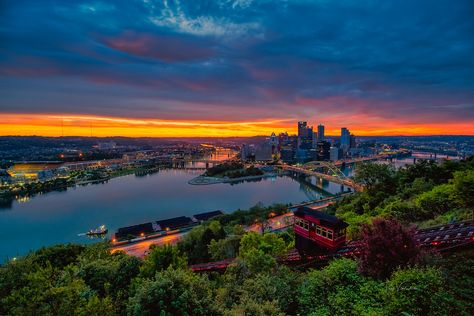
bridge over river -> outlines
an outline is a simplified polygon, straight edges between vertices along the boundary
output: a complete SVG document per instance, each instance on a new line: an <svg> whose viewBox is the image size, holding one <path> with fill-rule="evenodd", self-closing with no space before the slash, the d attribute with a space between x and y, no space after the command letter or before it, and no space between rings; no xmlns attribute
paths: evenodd
<svg viewBox="0 0 474 316"><path fill-rule="evenodd" d="M301 166L288 165L287 164L278 166L284 170L291 171L297 173L320 178L352 188L356 191L363 191L363 186L356 183L350 178L343 174L341 170L336 166L332 164L327 162L316 161L307 163Z"/></svg>

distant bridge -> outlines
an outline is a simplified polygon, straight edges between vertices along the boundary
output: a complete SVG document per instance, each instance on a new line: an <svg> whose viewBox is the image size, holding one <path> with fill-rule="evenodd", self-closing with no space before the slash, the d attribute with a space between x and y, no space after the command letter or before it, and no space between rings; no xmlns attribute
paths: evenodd
<svg viewBox="0 0 474 316"><path fill-rule="evenodd" d="M173 158L172 161L177 163L181 162L190 163L188 162L203 163L223 163L229 160L218 160L214 159L196 158Z"/></svg>
<svg viewBox="0 0 474 316"><path fill-rule="evenodd" d="M365 157L349 159L341 160L335 162L334 165L337 166L341 166L344 164L348 165L351 164L359 163L364 162L375 161L380 159L383 158L381 155L375 155L377 156L369 157Z"/></svg>
<svg viewBox="0 0 474 316"><path fill-rule="evenodd" d="M338 167L333 164L329 162L317 161L313 161L307 163L302 166L282 165L280 166L282 169L292 171L298 173L304 174L308 176L313 176L317 177L336 183L350 187L357 191L363 191L364 188L345 175Z"/></svg>
<svg viewBox="0 0 474 316"><path fill-rule="evenodd" d="M288 207L288 210L293 210L298 208L302 206L326 206L349 195L353 194L353 192L344 192L344 193L329 197L300 203L292 205Z"/></svg>

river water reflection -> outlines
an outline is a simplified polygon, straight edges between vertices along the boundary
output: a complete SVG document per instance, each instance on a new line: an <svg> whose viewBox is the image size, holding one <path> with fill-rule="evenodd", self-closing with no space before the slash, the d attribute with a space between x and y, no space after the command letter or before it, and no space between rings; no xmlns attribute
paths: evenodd
<svg viewBox="0 0 474 316"><path fill-rule="evenodd" d="M299 182L287 176L268 178L256 181L233 184L222 184L198 186L189 185L188 181L203 172L199 170L166 169L158 173L142 177L131 175L112 179L106 183L75 187L62 192L53 192L33 197L26 201L14 201L10 208L0 209L0 262L8 258L24 254L42 246L68 242L89 243L94 241L78 234L103 224L107 225L110 234L120 227L156 220L185 215L189 216L197 213L219 209L225 212L231 212L237 209L246 209L260 202L266 205L277 203L297 203L326 196L329 193L319 190L309 183ZM341 190L342 186L324 181L322 185L325 190L335 194Z"/></svg>

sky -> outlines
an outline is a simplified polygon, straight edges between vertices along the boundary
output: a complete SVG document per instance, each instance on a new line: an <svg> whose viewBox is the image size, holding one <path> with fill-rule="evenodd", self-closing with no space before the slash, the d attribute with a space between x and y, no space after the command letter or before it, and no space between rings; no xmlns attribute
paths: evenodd
<svg viewBox="0 0 474 316"><path fill-rule="evenodd" d="M266 135L272 132L295 132L297 121L307 121L312 125L325 124L326 134L339 135L341 127L347 127L357 135L389 135L474 134L474 2L470 0L403 1L321 0L315 1L291 0L133 1L2 0L0 4L0 135L87 136L237 136Z"/></svg>

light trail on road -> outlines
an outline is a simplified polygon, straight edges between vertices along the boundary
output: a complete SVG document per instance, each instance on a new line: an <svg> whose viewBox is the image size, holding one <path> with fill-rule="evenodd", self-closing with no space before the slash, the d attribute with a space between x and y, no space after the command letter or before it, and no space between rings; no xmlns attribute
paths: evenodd
<svg viewBox="0 0 474 316"><path fill-rule="evenodd" d="M130 244L123 245L112 247L111 252L114 253L118 251L123 251L129 255L135 256L140 258L144 258L146 256L150 246L154 245L158 246L171 245L177 244L180 239L186 234L184 233L179 233L171 235L165 236L153 239L145 240Z"/></svg>

